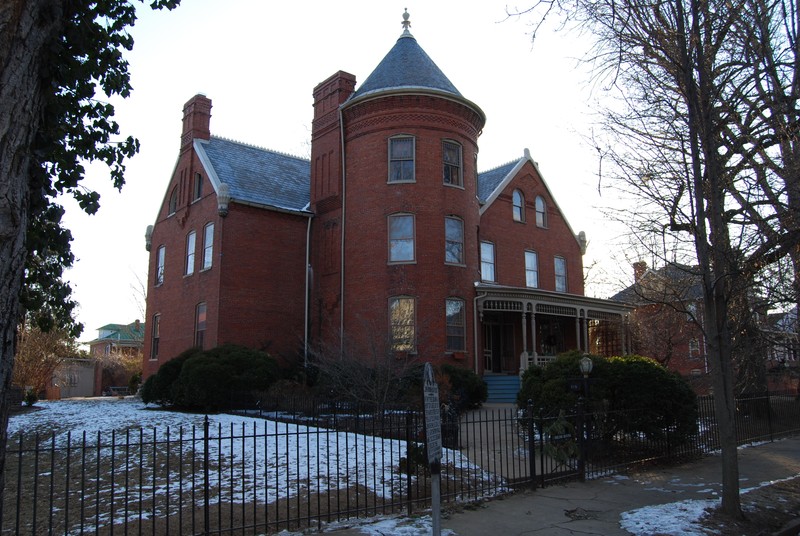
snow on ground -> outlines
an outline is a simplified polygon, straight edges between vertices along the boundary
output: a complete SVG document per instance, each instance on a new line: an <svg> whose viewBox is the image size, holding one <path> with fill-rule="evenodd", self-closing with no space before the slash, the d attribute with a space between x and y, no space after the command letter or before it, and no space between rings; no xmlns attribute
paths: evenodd
<svg viewBox="0 0 800 536"><path fill-rule="evenodd" d="M89 437L98 431L102 432L157 428L164 432L168 426L176 436L182 426L184 433L191 434L192 426L202 431L203 415L154 410L134 399L94 398L37 403L40 410L12 416L9 421L9 436L19 432L47 435L56 432L59 442L69 429L75 439L84 429ZM683 500L682 501L644 507L621 513L620 527L636 536L646 536L651 534L697 536L705 535L699 524L707 509L718 505L719 499ZM329 437L341 440L346 435L350 445L359 447L349 449L348 455L360 456L359 463L348 462L350 468L363 467L364 455L369 456L372 470L384 471L384 477L376 479L385 483L391 480L391 467L378 468L382 454L387 459L397 460L405 451L404 443L397 441L368 439L351 434L318 434L310 435L324 441ZM296 451L304 458L305 440L296 445L292 439L304 434L304 427L229 415L210 415L209 419L212 427L223 431L251 429L256 422L260 432L265 425L278 434L286 433L285 442L275 448L287 455ZM430 516L409 518L399 517L352 521L347 526L356 527L367 535L419 536L431 534L432 522ZM286 482L287 478L306 477L313 474L321 492L326 487L325 481L316 479L316 475L331 475L335 478L357 478L364 483L366 474L340 474L338 468L326 466L320 459L319 464L307 464L307 475L280 474L275 482ZM259 455L257 449L247 449L247 464L269 465L271 471L278 470L269 454ZM211 455L238 458L240 448L229 449L224 442L216 446L222 450ZM336 447L331 445L313 445L310 450L317 452ZM270 499L275 500L281 496L278 490L283 486L276 486ZM387 492L386 486L371 490L380 495ZM290 467L293 474L300 465L291 463ZM335 530L340 527L331 524L326 530ZM443 536L452 535L451 531L443 529ZM706 484L692 484L691 487L702 487ZM617 476L612 479L624 479L628 477ZM461 456L451 452L450 456Z"/></svg>

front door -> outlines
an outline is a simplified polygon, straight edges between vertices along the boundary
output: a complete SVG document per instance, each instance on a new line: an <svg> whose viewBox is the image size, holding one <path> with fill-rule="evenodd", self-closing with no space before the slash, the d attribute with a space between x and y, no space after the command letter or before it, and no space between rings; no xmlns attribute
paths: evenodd
<svg viewBox="0 0 800 536"><path fill-rule="evenodd" d="M485 372L489 372L500 373L511 370L515 370L514 365L515 361L514 356L514 352L513 325L501 322L485 322L483 331L484 365Z"/></svg>

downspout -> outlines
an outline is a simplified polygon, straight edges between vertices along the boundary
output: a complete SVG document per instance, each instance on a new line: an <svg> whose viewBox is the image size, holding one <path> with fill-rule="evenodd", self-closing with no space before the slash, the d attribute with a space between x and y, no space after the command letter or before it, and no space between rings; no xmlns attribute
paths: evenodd
<svg viewBox="0 0 800 536"><path fill-rule="evenodd" d="M341 149L342 161L342 199L341 232L340 271L340 299L339 303L340 311L340 357L344 352L344 312L345 298L344 294L345 272L345 231L346 199L346 166L345 143L345 136L342 109L340 105L338 112L339 116Z"/></svg>
<svg viewBox="0 0 800 536"><path fill-rule="evenodd" d="M474 340L473 342L474 352L473 350L474 358L474 371L477 376L478 372L478 364L479 360L478 347L478 312L477 301L482 298L486 297L486 293L478 295L473 299L473 336Z"/></svg>
<svg viewBox="0 0 800 536"><path fill-rule="evenodd" d="M310 289L309 273L310 263L310 239L312 215L309 215L307 224L306 243L305 272L304 320L304 368L307 368L308 364L308 348L309 326L309 317Z"/></svg>

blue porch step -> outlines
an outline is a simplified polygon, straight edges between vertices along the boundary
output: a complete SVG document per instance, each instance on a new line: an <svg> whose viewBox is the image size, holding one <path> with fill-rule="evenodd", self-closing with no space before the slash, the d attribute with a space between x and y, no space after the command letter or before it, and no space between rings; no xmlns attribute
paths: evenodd
<svg viewBox="0 0 800 536"><path fill-rule="evenodd" d="M482 378L487 385L488 389L487 403L515 403L520 387L520 378L516 375L486 375Z"/></svg>

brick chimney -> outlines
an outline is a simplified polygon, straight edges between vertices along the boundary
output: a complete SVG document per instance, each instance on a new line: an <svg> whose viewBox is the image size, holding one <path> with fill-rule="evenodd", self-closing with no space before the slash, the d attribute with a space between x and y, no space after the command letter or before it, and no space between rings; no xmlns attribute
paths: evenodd
<svg viewBox="0 0 800 536"><path fill-rule="evenodd" d="M212 105L212 101L202 94L198 94L193 97L184 105L183 112L183 127L181 137L181 152L191 147L193 139L198 138L206 140L210 139L210 113Z"/></svg>
<svg viewBox="0 0 800 536"><path fill-rule="evenodd" d="M334 122L338 123L338 116L330 114L337 111L339 106L347 100L354 91L356 82L355 76L343 71L339 71L334 74L316 86L313 91L314 105L314 115L312 131L312 139L315 134L321 134L320 130L324 130Z"/></svg>
<svg viewBox="0 0 800 536"><path fill-rule="evenodd" d="M643 261L633 262L634 278L634 282L638 282L647 269L647 263Z"/></svg>

